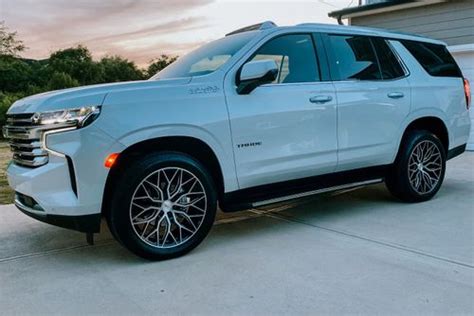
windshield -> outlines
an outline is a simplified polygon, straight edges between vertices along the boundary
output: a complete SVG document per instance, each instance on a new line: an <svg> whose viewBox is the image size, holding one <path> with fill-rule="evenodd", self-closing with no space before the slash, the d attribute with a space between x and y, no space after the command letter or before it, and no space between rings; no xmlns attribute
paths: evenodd
<svg viewBox="0 0 474 316"><path fill-rule="evenodd" d="M206 75L215 71L223 65L236 53L252 39L256 36L257 32L245 32L220 39L209 43L195 50L179 59L149 79L154 80Z"/></svg>

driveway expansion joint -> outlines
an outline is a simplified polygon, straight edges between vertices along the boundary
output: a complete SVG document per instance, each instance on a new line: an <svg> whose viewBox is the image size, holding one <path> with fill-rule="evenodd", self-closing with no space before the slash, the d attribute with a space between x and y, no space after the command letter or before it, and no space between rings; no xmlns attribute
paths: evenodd
<svg viewBox="0 0 474 316"><path fill-rule="evenodd" d="M437 260L469 268L474 269L474 265L467 263L439 256L425 252L421 250L411 248L403 245L377 240L375 239L336 229L308 223L293 217L285 215L273 213L269 210L255 209L251 209L250 212L275 219L308 226L319 229L357 239L387 247L388 247L415 254Z"/></svg>

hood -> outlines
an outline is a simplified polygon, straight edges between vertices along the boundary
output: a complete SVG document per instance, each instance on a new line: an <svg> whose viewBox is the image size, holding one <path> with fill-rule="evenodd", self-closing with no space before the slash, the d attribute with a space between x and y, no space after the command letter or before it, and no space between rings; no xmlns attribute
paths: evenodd
<svg viewBox="0 0 474 316"><path fill-rule="evenodd" d="M81 107L83 106L102 105L105 98L108 93L116 91L122 91L146 88L151 88L155 87L184 85L190 82L191 78L179 78L181 79L136 81L94 85L54 91L38 94L16 101L9 109L7 113L12 114L29 113L49 111Z"/></svg>

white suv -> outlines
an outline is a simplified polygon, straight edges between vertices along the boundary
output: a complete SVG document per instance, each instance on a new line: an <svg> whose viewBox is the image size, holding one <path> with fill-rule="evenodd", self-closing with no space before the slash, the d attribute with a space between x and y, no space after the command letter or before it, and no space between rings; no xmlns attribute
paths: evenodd
<svg viewBox="0 0 474 316"><path fill-rule="evenodd" d="M410 202L424 201L433 197L442 185L447 160L464 152L469 133L469 86L444 43L426 38L380 30L330 25L306 24L289 27L278 27L270 21L235 31L183 57L147 81L89 86L46 93L19 100L10 107L4 133L10 140L14 158L8 169L9 183L16 192L15 204L23 212L42 221L92 234L99 231L101 216L105 217L115 238L135 254L150 259L165 259L182 255L197 246L207 235L214 221L217 205L224 211L234 211L313 194L385 181L388 188L399 199Z"/></svg>

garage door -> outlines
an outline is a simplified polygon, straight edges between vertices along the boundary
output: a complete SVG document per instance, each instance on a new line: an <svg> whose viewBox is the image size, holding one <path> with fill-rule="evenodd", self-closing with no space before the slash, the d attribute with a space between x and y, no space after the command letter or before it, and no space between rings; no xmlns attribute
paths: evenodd
<svg viewBox="0 0 474 316"><path fill-rule="evenodd" d="M469 44L467 45L462 45L449 47L453 55L460 67L465 77L470 81L471 85L471 91L474 87L474 44ZM468 150L474 150L474 110L471 104L470 117L471 115L471 124L472 124L469 141L467 146Z"/></svg>

